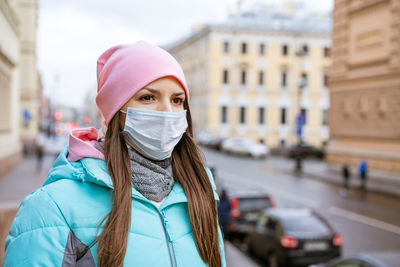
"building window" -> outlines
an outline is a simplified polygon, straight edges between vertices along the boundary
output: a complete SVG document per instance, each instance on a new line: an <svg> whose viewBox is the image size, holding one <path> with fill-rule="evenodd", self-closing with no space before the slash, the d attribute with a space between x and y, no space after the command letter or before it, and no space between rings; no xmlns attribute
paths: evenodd
<svg viewBox="0 0 400 267"><path fill-rule="evenodd" d="M328 119L328 111L326 110L322 110L322 125L325 125L323 126L327 125Z"/></svg>
<svg viewBox="0 0 400 267"><path fill-rule="evenodd" d="M265 53L265 44L261 43L259 46L259 53L260 55L264 55Z"/></svg>
<svg viewBox="0 0 400 267"><path fill-rule="evenodd" d="M264 83L264 73L265 72L261 71L259 73L259 85L263 85Z"/></svg>
<svg viewBox="0 0 400 267"><path fill-rule="evenodd" d="M323 86L326 87L328 86L328 75L324 74L323 77Z"/></svg>
<svg viewBox="0 0 400 267"><path fill-rule="evenodd" d="M304 87L308 85L308 75L306 73L302 73L301 80L301 85L299 86Z"/></svg>
<svg viewBox="0 0 400 267"><path fill-rule="evenodd" d="M227 123L227 106L222 106L221 109L221 123Z"/></svg>
<svg viewBox="0 0 400 267"><path fill-rule="evenodd" d="M304 44L302 47L303 56L304 55L308 55L309 51L309 49L308 45Z"/></svg>
<svg viewBox="0 0 400 267"><path fill-rule="evenodd" d="M287 85L287 73L286 71L282 71L281 76L281 85L282 87L286 87Z"/></svg>
<svg viewBox="0 0 400 267"><path fill-rule="evenodd" d="M285 125L286 123L286 108L281 108L281 118L280 122L281 120L281 125Z"/></svg>
<svg viewBox="0 0 400 267"><path fill-rule="evenodd" d="M307 122L307 110L303 108L302 107L301 111L300 111L304 118L304 126Z"/></svg>
<svg viewBox="0 0 400 267"><path fill-rule="evenodd" d="M289 49L288 45L284 44L283 46L282 44L282 55L286 56L287 54L288 56Z"/></svg>
<svg viewBox="0 0 400 267"><path fill-rule="evenodd" d="M241 73L241 84L244 85L246 84L246 78L247 74L246 76L246 70L242 70Z"/></svg>
<svg viewBox="0 0 400 267"><path fill-rule="evenodd" d="M330 48L328 47L324 47L323 50L324 57L330 57Z"/></svg>
<svg viewBox="0 0 400 267"><path fill-rule="evenodd" d="M242 54L246 54L247 52L247 44L246 43L242 43L241 46L241 50Z"/></svg>
<svg viewBox="0 0 400 267"><path fill-rule="evenodd" d="M224 53L228 53L229 51L229 41L228 43L227 41L223 43L223 49Z"/></svg>
<svg viewBox="0 0 400 267"><path fill-rule="evenodd" d="M246 108L244 107L240 107L240 123L243 124L245 123L245 116Z"/></svg>
<svg viewBox="0 0 400 267"><path fill-rule="evenodd" d="M259 107L259 124L264 124L265 122L265 108L263 107Z"/></svg>
<svg viewBox="0 0 400 267"><path fill-rule="evenodd" d="M224 70L223 73L223 82L224 84L228 84L229 82L229 74L228 70Z"/></svg>

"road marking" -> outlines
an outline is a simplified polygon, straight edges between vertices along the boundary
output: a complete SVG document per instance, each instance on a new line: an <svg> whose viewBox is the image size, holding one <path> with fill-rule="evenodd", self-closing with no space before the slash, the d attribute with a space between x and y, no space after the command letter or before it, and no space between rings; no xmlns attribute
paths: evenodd
<svg viewBox="0 0 400 267"><path fill-rule="evenodd" d="M371 226L400 235L400 227L395 225L391 224L375 219L362 215L346 210L336 207L330 207L328 211L333 214L355 221Z"/></svg>

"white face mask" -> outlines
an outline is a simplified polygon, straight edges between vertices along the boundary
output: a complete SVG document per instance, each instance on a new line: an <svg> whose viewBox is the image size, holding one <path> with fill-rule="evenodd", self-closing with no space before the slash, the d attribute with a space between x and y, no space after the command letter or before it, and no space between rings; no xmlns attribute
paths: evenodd
<svg viewBox="0 0 400 267"><path fill-rule="evenodd" d="M128 108L127 112L121 111L121 112L126 113L126 117L124 129L121 133L125 140L126 144L130 146L145 157L155 160L162 160L170 157L174 148L181 138L188 126L186 118L186 110L179 112L164 112L132 108Z"/></svg>

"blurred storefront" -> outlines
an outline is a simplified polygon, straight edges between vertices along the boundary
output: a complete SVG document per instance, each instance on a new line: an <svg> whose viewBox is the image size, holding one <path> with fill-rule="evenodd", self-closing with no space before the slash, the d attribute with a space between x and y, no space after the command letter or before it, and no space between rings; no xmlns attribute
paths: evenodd
<svg viewBox="0 0 400 267"><path fill-rule="evenodd" d="M327 161L331 163L341 164L346 162L356 166L363 159L367 159L371 168L394 172L400 172L400 1L396 0L349 1L343 0L336 0L333 16L334 22L333 32L332 63L330 74L329 86L331 91L331 107L329 121L331 135L328 147Z"/></svg>
<svg viewBox="0 0 400 267"><path fill-rule="evenodd" d="M204 131L217 136L226 137L245 136L264 143L274 149L283 144L292 144L297 142L296 127L296 117L301 109L307 118L304 130L304 141L319 146L328 140L329 133L326 117L329 107L329 92L326 84L327 78L327 69L330 64L330 49L331 17L327 14L309 14L300 3L290 2L285 6L276 9L271 6L260 4L246 11L238 10L223 23L200 25L191 35L166 47L177 59L183 67L190 90L190 98L196 133Z"/></svg>

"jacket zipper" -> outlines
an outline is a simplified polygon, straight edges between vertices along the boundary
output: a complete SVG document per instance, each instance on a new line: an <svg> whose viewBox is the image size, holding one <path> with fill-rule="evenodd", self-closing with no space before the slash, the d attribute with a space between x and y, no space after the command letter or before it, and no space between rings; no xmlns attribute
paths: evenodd
<svg viewBox="0 0 400 267"><path fill-rule="evenodd" d="M172 267L177 267L175 254L172 242L168 233L166 229L164 216L161 213L157 208L156 210L160 217L162 223L167 245Z"/></svg>
<svg viewBox="0 0 400 267"><path fill-rule="evenodd" d="M133 195L133 197L139 200L145 201L151 204L156 210L158 215L159 215L163 228L166 240L166 242L170 259L171 265L173 267L177 267L176 259L174 250L172 242L168 233L166 229L164 216L161 213L159 209L146 199L139 197Z"/></svg>

